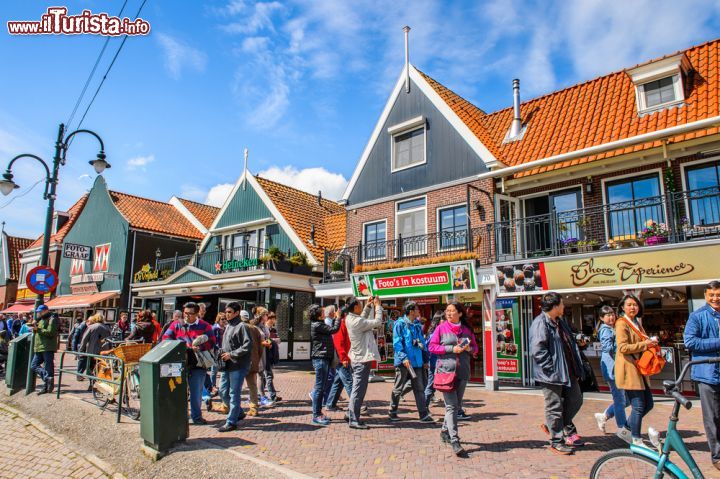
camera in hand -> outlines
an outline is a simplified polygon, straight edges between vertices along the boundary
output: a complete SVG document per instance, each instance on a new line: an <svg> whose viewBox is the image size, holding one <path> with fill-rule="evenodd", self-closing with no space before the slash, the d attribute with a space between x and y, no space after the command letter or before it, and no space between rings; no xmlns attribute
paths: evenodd
<svg viewBox="0 0 720 479"><path fill-rule="evenodd" d="M589 336L585 335L581 333L578 333L575 338L576 342L580 344L585 344L591 342L592 338Z"/></svg>

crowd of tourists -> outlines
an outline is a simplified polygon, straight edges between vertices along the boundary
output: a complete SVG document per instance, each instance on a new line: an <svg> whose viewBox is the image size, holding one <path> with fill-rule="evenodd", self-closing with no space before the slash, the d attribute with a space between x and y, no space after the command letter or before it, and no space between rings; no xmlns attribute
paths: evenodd
<svg viewBox="0 0 720 479"><path fill-rule="evenodd" d="M238 302L231 302L211 321L205 321L206 305L189 302L163 328L150 310L143 311L131 322L124 313L112 331L99 313L77 321L68 338L68 349L97 355L108 337L156 343L167 339L186 342L190 413L193 424L207 424L202 415L202 406L226 415L219 432L235 431L244 417L258 415L260 410L281 401L275 388L273 368L279 361L280 338L275 327L275 314L261 306L246 312ZM424 334L417 303L406 301L400 318L393 319L392 331L395 377L387 413L388 421L399 421L399 402L404 395L412 392L420 423L436 423L429 410L438 391L446 408L440 432L440 442L449 444L456 455L464 455L458 432L458 420L468 418L461 405L470 374L471 360L479 351L462 303L451 302L433 317ZM325 427L332 423L322 410L339 411L337 404L344 389L349 403L344 417L350 429L369 429L361 417L368 412L364 402L373 363L381 360L374 331L387 327L379 297L365 301L351 297L342 307L312 305L307 312L311 323L311 357L315 375L314 389L310 392L313 425ZM626 294L615 309L609 306L600 307L597 335L602 347L601 370L613 398L606 411L594 413L598 428L604 433L611 418L616 422L618 437L631 444L642 445L642 420L654 406L649 378L660 370L655 363L661 356L657 337L648 337L642 325L643 305L637 296ZM543 390L545 421L540 427L549 438L549 451L563 455L573 454L584 443L573 421L584 401L580 384L587 374L575 336L564 316L564 306L561 295L549 291L541 297L541 313L532 322L528 336L535 383ZM0 361L6 360L8 339L34 332L34 353L30 366L43 383L37 394L47 394L54 390L54 356L58 346L58 316L42 304L36 311L37 320L19 317L12 321L0 316ZM713 281L705 287L705 305L691 313L684 330L684 342L693 359L720 358L720 281ZM720 469L720 367L712 363L693 366L692 379L697 383L705 430L714 467ZM249 407L245 411L240 404L243 385L249 390ZM78 363L78 373L92 369L83 356ZM211 401L218 396L219 406Z"/></svg>

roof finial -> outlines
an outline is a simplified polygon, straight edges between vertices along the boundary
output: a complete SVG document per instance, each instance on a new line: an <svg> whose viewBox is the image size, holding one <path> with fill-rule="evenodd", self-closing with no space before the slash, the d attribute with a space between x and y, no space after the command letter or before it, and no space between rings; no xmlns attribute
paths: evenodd
<svg viewBox="0 0 720 479"><path fill-rule="evenodd" d="M403 27L405 43L405 85L406 93L410 93L410 77L409 54L409 32L411 28L408 26Z"/></svg>
<svg viewBox="0 0 720 479"><path fill-rule="evenodd" d="M243 173L244 177L243 182L243 190L245 191L246 189L247 179L248 163L249 149L245 147L244 152L244 166Z"/></svg>

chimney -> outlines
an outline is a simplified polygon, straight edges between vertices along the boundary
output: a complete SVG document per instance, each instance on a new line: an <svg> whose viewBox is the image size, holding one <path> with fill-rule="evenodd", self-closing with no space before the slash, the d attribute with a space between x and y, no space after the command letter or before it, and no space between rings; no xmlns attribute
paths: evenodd
<svg viewBox="0 0 720 479"><path fill-rule="evenodd" d="M409 53L409 35L410 27L408 26L403 27L405 43L405 85L406 93L410 93L410 86Z"/></svg>
<svg viewBox="0 0 720 479"><path fill-rule="evenodd" d="M320 189L318 192L318 205L321 206L322 206L322 192Z"/></svg>
<svg viewBox="0 0 720 479"><path fill-rule="evenodd" d="M520 79L513 79L513 118L508 138L515 138L519 136L522 130L522 121L520 113Z"/></svg>

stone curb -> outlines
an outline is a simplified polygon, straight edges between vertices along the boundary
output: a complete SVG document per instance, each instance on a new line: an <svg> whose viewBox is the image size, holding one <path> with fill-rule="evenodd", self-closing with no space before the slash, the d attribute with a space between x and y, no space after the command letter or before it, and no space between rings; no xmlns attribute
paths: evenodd
<svg viewBox="0 0 720 479"><path fill-rule="evenodd" d="M116 471L114 467L96 456L92 454L87 454L81 451L79 447L63 436L54 433L38 420L29 416L22 412L0 401L0 409L4 410L16 417L20 418L57 442L72 448L75 452L100 470L110 478L115 479L127 479L124 475Z"/></svg>

